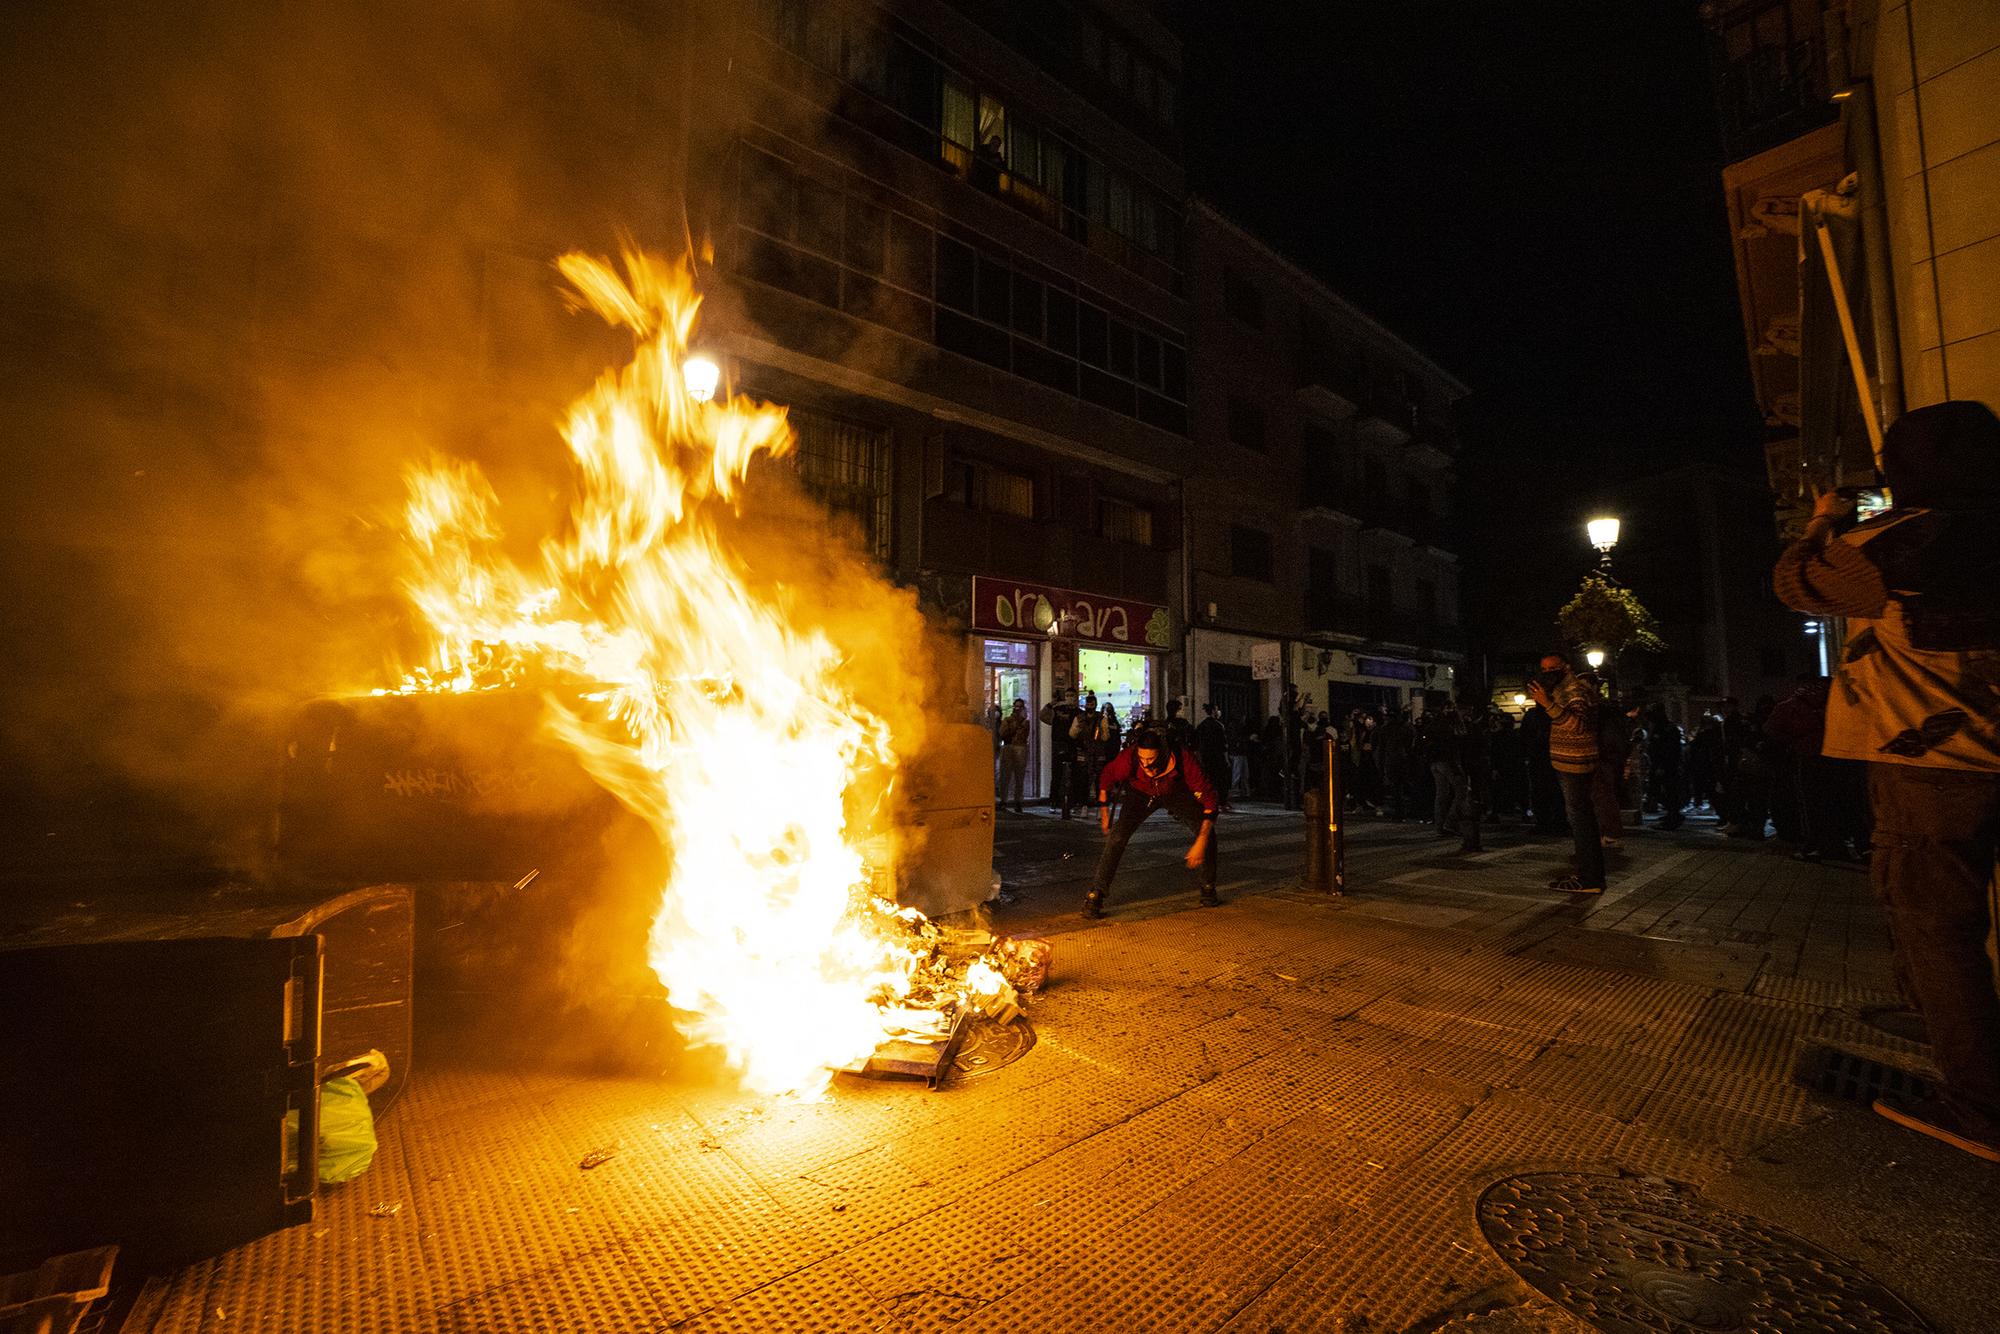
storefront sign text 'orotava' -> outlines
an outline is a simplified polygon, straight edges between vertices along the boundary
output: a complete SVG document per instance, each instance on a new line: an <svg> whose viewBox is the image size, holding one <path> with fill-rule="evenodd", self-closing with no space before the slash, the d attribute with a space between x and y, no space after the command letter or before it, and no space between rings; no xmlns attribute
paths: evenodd
<svg viewBox="0 0 2000 1334"><path fill-rule="evenodd" d="M1015 634L1045 635L1064 611L1075 617L1077 638L1082 641L1156 649L1171 648L1174 634L1171 613L1162 606L1027 582L976 576L973 581L973 628Z"/></svg>

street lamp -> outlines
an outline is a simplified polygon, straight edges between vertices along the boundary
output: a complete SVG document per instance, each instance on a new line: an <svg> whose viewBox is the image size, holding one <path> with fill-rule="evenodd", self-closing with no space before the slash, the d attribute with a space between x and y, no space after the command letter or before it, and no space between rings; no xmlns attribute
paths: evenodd
<svg viewBox="0 0 2000 1334"><path fill-rule="evenodd" d="M684 359L681 364L681 370L687 393L696 403L707 403L712 399L720 379L720 370L716 362L705 355L693 354Z"/></svg>
<svg viewBox="0 0 2000 1334"><path fill-rule="evenodd" d="M1585 652L1585 660L1590 669L1595 671L1601 668L1606 658L1605 650L1599 648L1591 648Z"/></svg>
<svg viewBox="0 0 2000 1334"><path fill-rule="evenodd" d="M1619 518L1607 516L1591 518L1585 526L1591 544L1599 553L1599 566L1601 570L1609 572L1611 552L1619 541L1621 525Z"/></svg>
<svg viewBox="0 0 2000 1334"><path fill-rule="evenodd" d="M1831 647L1828 641L1829 637L1828 627L1818 619L1809 619L1803 622L1804 633L1812 641L1818 673L1822 677L1830 675L1830 657Z"/></svg>

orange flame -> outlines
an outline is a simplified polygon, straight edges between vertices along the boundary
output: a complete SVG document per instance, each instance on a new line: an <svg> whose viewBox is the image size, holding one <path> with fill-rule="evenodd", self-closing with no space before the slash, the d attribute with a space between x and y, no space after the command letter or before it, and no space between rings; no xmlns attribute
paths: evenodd
<svg viewBox="0 0 2000 1334"><path fill-rule="evenodd" d="M860 779L879 792L897 764L887 725L842 686L840 647L787 613L781 593L758 592L716 526L758 454L781 456L793 446L783 409L739 397L702 403L687 395L680 372L699 302L685 268L629 253L622 269L573 253L558 264L580 303L635 337L631 364L606 374L572 407L563 431L576 465L578 491L567 530L541 544L539 566L524 570L501 553L495 496L474 467L438 462L411 471L405 525L415 568L405 587L435 639L434 661L404 678L401 690L470 691L550 678L590 684L582 705L550 700L553 727L597 781L655 828L669 859L668 881L649 937L650 960L692 1040L721 1047L748 1087L766 1092L819 1090L832 1068L863 1060L901 1020L919 958L907 931L913 914L874 897L851 806Z"/></svg>

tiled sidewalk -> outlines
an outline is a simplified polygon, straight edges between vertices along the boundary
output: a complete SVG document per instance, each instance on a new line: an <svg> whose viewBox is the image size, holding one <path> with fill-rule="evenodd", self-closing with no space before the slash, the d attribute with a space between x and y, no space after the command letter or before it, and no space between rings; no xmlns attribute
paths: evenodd
<svg viewBox="0 0 2000 1334"><path fill-rule="evenodd" d="M1861 875L1699 835L1635 835L1602 898L1565 899L1542 890L1562 845L1502 846L1465 860L1401 827L1356 835L1357 893L1329 901L1269 881L1240 883L1223 909L1185 912L1178 888L1058 937L1054 979L1031 1011L1040 1042L1015 1064L942 1090L844 1080L820 1103L775 1102L658 1079L490 1071L432 1056L381 1128L383 1149L369 1175L328 1195L319 1220L182 1273L155 1330L1231 1330L1406 1330L1531 1316L1531 1328L1574 1328L1502 1264L1473 1218L1479 1193L1500 1177L1537 1168L1626 1172L1683 1180L1860 1262L1944 1327L1976 1328L2000 1299L1992 1213L2000 1172L1905 1133L1854 1106L1820 1101L1792 1077L1801 1049L1828 1039L1914 1062L1917 1050L1864 1024L1866 1006L1891 1003L1882 929ZM1279 827L1267 849L1244 832L1242 861L1290 859ZM1156 868L1184 839L1163 829L1142 836ZM616 1143L618 1156L593 1171L578 1170L584 1153Z"/></svg>

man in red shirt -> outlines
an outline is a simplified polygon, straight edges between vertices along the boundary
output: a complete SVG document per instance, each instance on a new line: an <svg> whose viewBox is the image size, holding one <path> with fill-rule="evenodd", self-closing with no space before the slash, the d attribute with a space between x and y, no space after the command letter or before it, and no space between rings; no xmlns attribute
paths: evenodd
<svg viewBox="0 0 2000 1334"><path fill-rule="evenodd" d="M1218 804L1214 789L1192 754L1166 741L1156 729L1139 728L1130 745L1104 767L1097 782L1101 807L1100 825L1107 840L1091 889L1084 902L1083 917L1093 919L1101 916L1103 901L1133 832L1156 810L1164 809L1195 833L1195 839L1184 859L1187 867L1200 873L1200 900L1203 906L1216 906L1215 824ZM1109 797L1119 787L1126 789L1114 824Z"/></svg>

